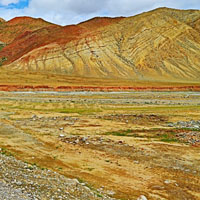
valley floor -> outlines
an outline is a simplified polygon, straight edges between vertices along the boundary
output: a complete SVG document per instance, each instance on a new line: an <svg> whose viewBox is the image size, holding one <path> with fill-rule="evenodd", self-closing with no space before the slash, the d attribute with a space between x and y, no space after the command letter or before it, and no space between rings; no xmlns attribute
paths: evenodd
<svg viewBox="0 0 200 200"><path fill-rule="evenodd" d="M1 168L11 171L1 170L0 175L0 193L2 187L9 186L13 191L19 190L20 195L24 188L37 199L73 199L69 197L65 198L58 191L58 196L53 196L55 191L65 190L77 199L82 199L85 194L91 195L84 199L107 199L111 198L136 200L139 196L144 195L149 200L158 200L162 199L179 200L187 199L196 200L200 199L200 108L200 92L195 92L0 92L0 138L1 158ZM27 182L23 179L17 180L15 173L25 167L24 174L28 177ZM46 182L35 182L31 174L45 177ZM75 181L80 190L77 195L77 188L69 188L70 183ZM40 187L46 183L49 187L49 193L45 192L48 188ZM51 179L56 182L53 189Z"/></svg>

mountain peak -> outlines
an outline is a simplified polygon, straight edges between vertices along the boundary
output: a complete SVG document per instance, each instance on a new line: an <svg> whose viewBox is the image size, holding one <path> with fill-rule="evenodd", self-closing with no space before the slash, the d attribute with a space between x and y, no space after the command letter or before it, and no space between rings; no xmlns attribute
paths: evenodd
<svg viewBox="0 0 200 200"><path fill-rule="evenodd" d="M16 17L8 21L7 22L8 25L13 25L27 23L35 23L33 22L37 23L41 23L52 24L52 23L46 21L41 18L36 18L25 16L19 16L21 17Z"/></svg>
<svg viewBox="0 0 200 200"><path fill-rule="evenodd" d="M25 17L16 17L6 22L5 21L5 26L1 28L0 37L1 39L4 43L9 44L16 38L24 33L28 31L30 32L43 28L52 26L52 25L60 27L57 25L55 25L40 18L35 18L29 17L23 16Z"/></svg>
<svg viewBox="0 0 200 200"><path fill-rule="evenodd" d="M0 18L0 23L5 23L7 21L2 18Z"/></svg>
<svg viewBox="0 0 200 200"><path fill-rule="evenodd" d="M88 29L94 29L110 25L119 21L125 18L126 17L118 17L114 18L110 17L96 17L92 18L86 21L79 23L79 25Z"/></svg>

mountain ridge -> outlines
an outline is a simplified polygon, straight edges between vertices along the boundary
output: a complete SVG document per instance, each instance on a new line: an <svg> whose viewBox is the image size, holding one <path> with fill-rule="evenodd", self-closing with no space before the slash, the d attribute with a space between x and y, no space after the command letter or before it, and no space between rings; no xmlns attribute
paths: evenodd
<svg viewBox="0 0 200 200"><path fill-rule="evenodd" d="M31 24L29 18L14 18L13 21L19 20L23 23L14 23L18 30L9 37L7 33L4 35L0 32L0 40L8 44L0 52L0 58L7 58L3 63L3 67L12 70L32 71L63 74L72 76L85 77L112 78L140 80L150 80L185 81L200 81L200 10L181 10L166 8L159 8L154 10L131 17L120 17L116 18L102 17L97 17L75 25L61 26L52 24L41 19L32 18ZM8 30L10 22L13 28L12 19L4 25L0 25L0 30ZM29 25L27 26L27 19L29 19Z"/></svg>

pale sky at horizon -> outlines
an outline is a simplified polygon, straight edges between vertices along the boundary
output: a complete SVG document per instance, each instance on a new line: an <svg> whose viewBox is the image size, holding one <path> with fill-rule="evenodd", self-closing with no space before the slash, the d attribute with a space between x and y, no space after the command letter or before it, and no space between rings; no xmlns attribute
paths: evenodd
<svg viewBox="0 0 200 200"><path fill-rule="evenodd" d="M62 1L56 0L0 0L0 17L1 17L7 20L11 19L17 16L29 16L38 18L42 18L46 20L54 23L63 25L74 24L78 23L97 16L106 16L110 17L125 16L132 16L136 14L154 9L160 7L167 7L181 9L200 9L200 0L151 0L138 0L140 1L132 0L60 0Z"/></svg>

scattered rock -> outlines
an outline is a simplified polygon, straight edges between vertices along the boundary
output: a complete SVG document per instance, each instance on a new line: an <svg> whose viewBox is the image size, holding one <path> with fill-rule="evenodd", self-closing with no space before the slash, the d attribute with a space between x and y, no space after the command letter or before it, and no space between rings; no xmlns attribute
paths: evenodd
<svg viewBox="0 0 200 200"><path fill-rule="evenodd" d="M176 137L181 141L188 143L192 145L200 145L200 132L198 131L188 131L186 132L187 131L176 134Z"/></svg>
<svg viewBox="0 0 200 200"><path fill-rule="evenodd" d="M189 121L180 121L173 123L168 123L168 127L184 128L193 129L200 129L200 120L198 121L193 120Z"/></svg>
<svg viewBox="0 0 200 200"><path fill-rule="evenodd" d="M85 137L81 136L76 136L78 135L74 136L73 135L71 136L65 136L61 134L59 137L61 138L61 141L67 143L77 145L91 145L89 144L94 145L115 145L120 146L129 147L129 145L125 143L126 142L119 140L121 141L116 141L109 139L104 138L97 136L87 136L89 137L83 136Z"/></svg>
<svg viewBox="0 0 200 200"><path fill-rule="evenodd" d="M143 124L144 122L149 124L157 122L156 123L158 124L163 122L166 121L165 117L163 116L156 115L152 114L148 115L140 114L108 114L110 115L99 116L98 118L104 119L106 120L110 120L123 122L127 124L129 123L136 124Z"/></svg>
<svg viewBox="0 0 200 200"><path fill-rule="evenodd" d="M115 200L107 196L103 191L97 196L95 191L92 190L84 184L79 182L77 179L70 179L50 170L43 169L43 170L39 168L34 165L27 164L17 160L13 157L8 157L4 155L0 154L0 200L29 200L54 199L67 200L65 199L76 200ZM114 193L109 192L109 195L113 195ZM30 170L30 166L33 170Z"/></svg>
<svg viewBox="0 0 200 200"><path fill-rule="evenodd" d="M164 183L166 184L170 184L171 182L171 180L165 180Z"/></svg>
<svg viewBox="0 0 200 200"><path fill-rule="evenodd" d="M151 189L154 190L163 190L165 188L163 186L155 185L156 186L152 186Z"/></svg>
<svg viewBox="0 0 200 200"><path fill-rule="evenodd" d="M141 196L136 199L138 200L147 200L147 198L143 195L141 195Z"/></svg>
<svg viewBox="0 0 200 200"><path fill-rule="evenodd" d="M111 196L115 195L115 192L113 191L107 191L106 193Z"/></svg>
<svg viewBox="0 0 200 200"><path fill-rule="evenodd" d="M66 136L62 134L60 134L60 135L58 136L62 138Z"/></svg>

